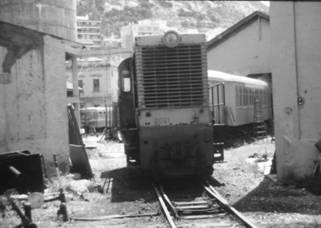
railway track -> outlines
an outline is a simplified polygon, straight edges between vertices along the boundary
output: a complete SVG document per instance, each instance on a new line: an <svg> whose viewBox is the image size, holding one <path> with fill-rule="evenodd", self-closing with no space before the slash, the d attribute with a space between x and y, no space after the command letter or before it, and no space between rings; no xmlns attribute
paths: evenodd
<svg viewBox="0 0 321 228"><path fill-rule="evenodd" d="M163 212L171 228L182 227L243 227L252 228L257 227L247 219L227 202L215 189L207 180L203 183L190 182L188 183L181 182L169 183L154 183L153 186L156 193Z"/></svg>

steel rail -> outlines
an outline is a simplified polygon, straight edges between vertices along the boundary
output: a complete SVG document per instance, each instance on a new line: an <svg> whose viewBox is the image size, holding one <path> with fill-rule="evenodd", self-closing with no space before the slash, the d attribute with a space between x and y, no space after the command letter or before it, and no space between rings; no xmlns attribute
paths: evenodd
<svg viewBox="0 0 321 228"><path fill-rule="evenodd" d="M159 213L149 213L145 214L131 214L123 215L115 214L102 216L94 217L71 217L70 219L74 221L99 221L115 219L131 218L142 217L150 217L159 215Z"/></svg>
<svg viewBox="0 0 321 228"><path fill-rule="evenodd" d="M210 184L206 181L204 185L205 190L213 197L216 199L217 199L218 203L223 207L229 212L238 218L246 227L251 228L256 228L256 226L239 212L226 201Z"/></svg>
<svg viewBox="0 0 321 228"><path fill-rule="evenodd" d="M154 183L153 186L153 187L156 193L162 209L165 215L165 216L171 227L172 228L177 228L177 226L176 226L172 217L170 214L169 210L168 209L160 192L155 185Z"/></svg>
<svg viewBox="0 0 321 228"><path fill-rule="evenodd" d="M163 187L164 186L160 185L160 192L162 195L164 199L167 203L174 214L175 218L179 218L177 211L175 207L172 203L171 201L165 192Z"/></svg>

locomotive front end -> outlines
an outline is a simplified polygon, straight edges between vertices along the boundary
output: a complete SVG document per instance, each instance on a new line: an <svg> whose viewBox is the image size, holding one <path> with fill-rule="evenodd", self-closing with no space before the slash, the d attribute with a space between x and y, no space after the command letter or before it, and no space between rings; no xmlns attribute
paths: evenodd
<svg viewBox="0 0 321 228"><path fill-rule="evenodd" d="M136 100L137 124L138 129L140 163L142 168L153 171L155 175L166 176L178 176L191 174L208 175L212 173L213 158L212 141L212 130L210 124L208 93L206 44L204 35L179 35L175 32L171 31L162 36L137 37L135 46Z"/></svg>

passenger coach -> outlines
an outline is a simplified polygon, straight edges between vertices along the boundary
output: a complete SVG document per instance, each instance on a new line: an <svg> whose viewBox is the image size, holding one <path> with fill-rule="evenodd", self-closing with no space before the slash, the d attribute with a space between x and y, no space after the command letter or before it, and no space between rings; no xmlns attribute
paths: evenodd
<svg viewBox="0 0 321 228"><path fill-rule="evenodd" d="M261 80L253 79L248 77L230 74L218 71L209 70L208 74L210 101L210 108L213 122L215 125L236 126L240 126L254 123L258 121L264 122L265 121L271 120L272 116L271 97L271 91L267 83Z"/></svg>

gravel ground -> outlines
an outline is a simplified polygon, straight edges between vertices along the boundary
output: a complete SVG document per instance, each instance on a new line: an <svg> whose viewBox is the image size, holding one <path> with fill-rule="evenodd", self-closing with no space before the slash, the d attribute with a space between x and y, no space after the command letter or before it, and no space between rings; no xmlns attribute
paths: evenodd
<svg viewBox="0 0 321 228"><path fill-rule="evenodd" d="M254 222L261 227L321 227L321 197L309 193L306 189L288 185L286 186L272 180L269 176L264 174L269 173L271 162L275 148L270 139L258 141L251 144L244 145L240 147L226 150L224 159L228 162L215 165L214 178L224 184L216 189L237 209ZM262 162L264 155L267 155L267 161ZM252 154L256 158L249 158Z"/></svg>
<svg viewBox="0 0 321 228"><path fill-rule="evenodd" d="M269 171L274 150L274 145L269 138L225 150L225 162L214 165L213 177L218 183L217 189L232 205L260 227L321 227L321 197L311 194L304 189L293 186L285 186L272 180L266 175ZM68 200L67 205L69 216L73 218L90 218L109 215L152 214L160 213L158 203L150 183L149 177L136 168L127 168L122 143L108 142L96 143L99 138L91 136L84 139L86 144L92 149L87 149L91 165L95 175L94 180L74 180L72 175L64 176L61 181L66 190ZM45 203L41 208L32 210L34 222L40 227L90 227L94 228L103 227L168 227L163 215L132 218L122 218L99 221L72 221L64 223L57 219L56 213L59 206L58 202ZM13 211L6 211L6 217L0 219L0 227L13 227L20 223ZM112 179L108 192L103 194L98 191L104 183L105 178ZM58 181L48 184L47 193L55 193L58 188ZM189 227L202 227L202 224L194 224Z"/></svg>

